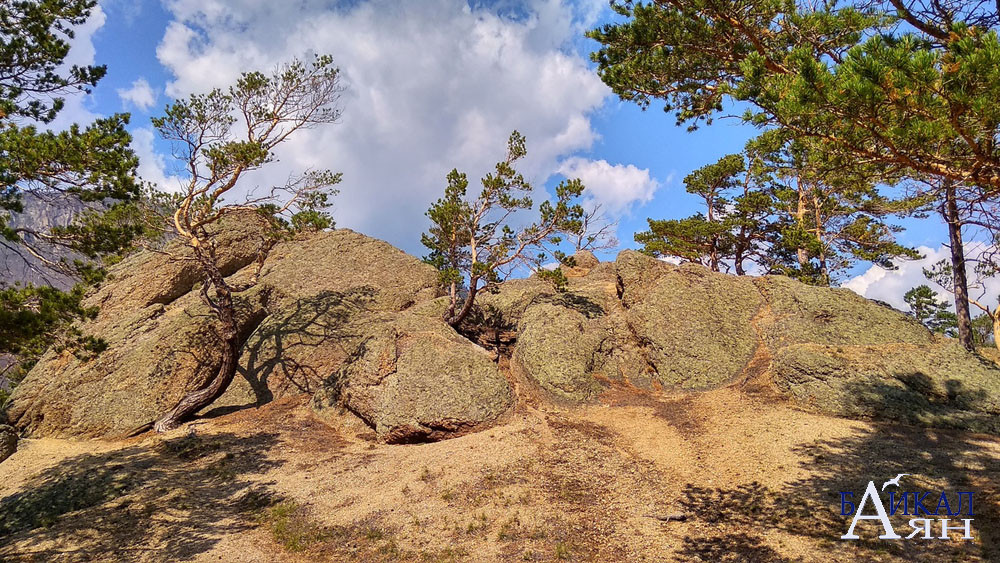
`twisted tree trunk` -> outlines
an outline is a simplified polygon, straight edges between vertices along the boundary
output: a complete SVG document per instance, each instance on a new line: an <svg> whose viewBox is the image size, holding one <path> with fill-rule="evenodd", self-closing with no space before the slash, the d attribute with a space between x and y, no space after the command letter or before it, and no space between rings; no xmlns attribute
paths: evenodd
<svg viewBox="0 0 1000 563"><path fill-rule="evenodd" d="M468 315L471 312L478 289L478 278L474 277L471 280L469 292L467 297L462 307L457 314L450 314L446 313L445 321L453 327L458 327L461 323Z"/></svg>
<svg viewBox="0 0 1000 563"><path fill-rule="evenodd" d="M201 387L185 396L169 411L153 424L155 432L164 432L175 428L212 403L224 393L236 375L240 342L235 307L232 296L232 289L227 283L216 265L214 252L206 252L196 246L195 252L207 277L206 282L202 289L202 297L215 312L220 322L218 334L222 342L220 349L222 356L220 365L214 376ZM216 299L209 298L209 286L215 287Z"/></svg>
<svg viewBox="0 0 1000 563"><path fill-rule="evenodd" d="M179 401L177 405L154 423L154 431L163 432L173 429L192 417L195 413L211 404L223 394L233 379L237 371L238 350L239 346L236 329L234 323L231 330L224 328L221 332L229 332L222 347L222 361L213 378L203 387L187 395Z"/></svg>

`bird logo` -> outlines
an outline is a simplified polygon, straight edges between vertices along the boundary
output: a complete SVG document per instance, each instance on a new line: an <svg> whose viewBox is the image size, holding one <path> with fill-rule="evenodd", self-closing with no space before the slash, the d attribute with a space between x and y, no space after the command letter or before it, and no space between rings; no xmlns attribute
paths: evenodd
<svg viewBox="0 0 1000 563"><path fill-rule="evenodd" d="M890 485L899 486L900 484L900 479L911 474L899 474L894 478L889 480L883 483L881 490L885 490L886 487Z"/></svg>

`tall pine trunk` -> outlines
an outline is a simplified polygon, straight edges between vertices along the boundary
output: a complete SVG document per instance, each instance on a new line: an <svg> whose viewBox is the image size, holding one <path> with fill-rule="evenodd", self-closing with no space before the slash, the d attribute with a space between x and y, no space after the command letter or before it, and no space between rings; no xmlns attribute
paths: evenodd
<svg viewBox="0 0 1000 563"><path fill-rule="evenodd" d="M801 228L804 224L807 210L807 202L805 189L800 178L797 182L798 199L797 203L796 216L797 225ZM804 271L808 263L808 256L807 249L800 245L797 249L797 259L800 270Z"/></svg>
<svg viewBox="0 0 1000 563"><path fill-rule="evenodd" d="M994 311L992 319L993 321L993 332L994 344L1000 352L1000 305L998 305L998 309Z"/></svg>
<svg viewBox="0 0 1000 563"><path fill-rule="evenodd" d="M813 210L815 222L816 236L820 249L818 257L820 270L823 284L826 286L831 286L831 280L826 258L826 249L824 240L825 230L820 212L821 207L819 199L814 191L813 202Z"/></svg>
<svg viewBox="0 0 1000 563"><path fill-rule="evenodd" d="M974 345L968 291L968 285L963 241L962 236L962 221L958 211L956 188L953 182L949 181L944 184L945 200L942 206L942 211L948 230L950 246L950 254L953 277L953 292L955 301L958 326L958 337L961 344L968 350L974 350Z"/></svg>

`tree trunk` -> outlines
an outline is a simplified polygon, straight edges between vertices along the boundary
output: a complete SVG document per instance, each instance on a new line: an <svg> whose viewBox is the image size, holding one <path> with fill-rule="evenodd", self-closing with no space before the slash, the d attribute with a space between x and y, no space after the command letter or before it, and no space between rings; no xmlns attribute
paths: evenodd
<svg viewBox="0 0 1000 563"><path fill-rule="evenodd" d="M450 285L449 294L449 306L446 312L445 317L446 319L454 316L457 303L457 299L458 291L456 282L452 282Z"/></svg>
<svg viewBox="0 0 1000 563"><path fill-rule="evenodd" d="M478 279L474 278L470 280L470 286L469 293L462 308L457 314L445 319L448 324L454 327L458 326L470 312L474 303L474 300L478 290Z"/></svg>
<svg viewBox="0 0 1000 563"><path fill-rule="evenodd" d="M711 270L714 272L719 272L718 247L719 238L717 234L713 234L711 239L710 246L709 265ZM714 225L715 221L714 214L714 193L706 198L707 208L707 219L710 224Z"/></svg>
<svg viewBox="0 0 1000 563"><path fill-rule="evenodd" d="M998 306L998 309L994 311L992 318L993 320L993 332L994 344L1000 352L1000 337L997 336L1000 335L1000 306Z"/></svg>
<svg viewBox="0 0 1000 563"><path fill-rule="evenodd" d="M816 235L820 250L818 257L822 281L825 286L830 286L831 280L826 259L826 252L824 240L825 231L820 212L820 203L818 197L814 194L813 201Z"/></svg>
<svg viewBox="0 0 1000 563"><path fill-rule="evenodd" d="M220 349L222 356L220 365L214 376L204 386L182 398L174 407L153 424L155 432L164 432L175 428L212 403L224 393L232 381L237 370L239 347L239 335L237 325L235 308L230 287L226 283L221 273L215 265L214 251L204 254L197 246L195 252L216 291L216 299L209 302L218 317L221 325L218 333L222 341ZM203 297L208 301L208 286L203 287Z"/></svg>
<svg viewBox="0 0 1000 563"><path fill-rule="evenodd" d="M798 197L796 215L797 224L801 227L804 223L807 209L807 202L805 190L801 180L797 180L797 185ZM797 257L799 268L803 271L808 263L808 254L806 248L799 246L797 249Z"/></svg>
<svg viewBox="0 0 1000 563"><path fill-rule="evenodd" d="M953 275L953 291L955 302L958 325L958 337L961 344L968 350L974 350L974 345L968 291L968 286L964 248L961 229L962 223L958 210L955 184L949 181L945 185L945 200L942 210L949 233L951 263Z"/></svg>
<svg viewBox="0 0 1000 563"><path fill-rule="evenodd" d="M227 338L222 348L223 358L218 370L215 375L206 386L187 395L179 401L177 405L155 422L154 427L155 432L165 432L175 428L190 418L200 410L210 405L224 393L232 381L237 371L238 347L237 334L234 326L231 335Z"/></svg>

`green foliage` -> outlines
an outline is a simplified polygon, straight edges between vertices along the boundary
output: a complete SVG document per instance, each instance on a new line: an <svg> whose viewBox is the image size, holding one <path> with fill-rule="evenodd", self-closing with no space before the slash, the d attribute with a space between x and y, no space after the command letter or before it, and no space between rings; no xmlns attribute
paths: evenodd
<svg viewBox="0 0 1000 563"><path fill-rule="evenodd" d="M441 283L449 288L450 304L444 316L451 325L458 325L472 309L476 293L497 283L518 266L525 266L557 285L566 285L562 270L547 272L542 267L547 258L545 246L558 244L561 240L560 234L579 234L583 227L584 209L573 201L581 195L584 186L579 179L563 181L555 189L555 201L542 201L537 210L539 218L536 222L520 227L514 227L513 219L517 213L535 209L530 194L534 189L513 166L526 155L525 138L515 130L509 138L506 159L496 164L495 170L482 179L482 189L476 199L467 198L468 180L465 174L452 170L448 175L444 196L436 201L426 213L431 222L429 230L421 236L421 243L430 250L424 260L439 270ZM461 290L467 284L467 295L460 311Z"/></svg>
<svg viewBox="0 0 1000 563"><path fill-rule="evenodd" d="M0 47L0 119L20 117L49 122L62 108L65 102L57 95L78 91L86 91L106 74L105 66L96 66L63 68L62 64L70 49L69 41L74 37L73 27L86 22L97 0L60 0L26 1L5 1L0 6L0 28L5 31Z"/></svg>
<svg viewBox="0 0 1000 563"><path fill-rule="evenodd" d="M316 543L324 542L332 537L332 532L320 526L307 515L306 509L293 500L287 500L278 503L268 508L261 514L260 519L270 530L275 541L289 551L294 552L304 551Z"/></svg>
<svg viewBox="0 0 1000 563"><path fill-rule="evenodd" d="M96 311L81 304L86 287L103 279L103 264L128 249L139 230L124 217L124 210L140 193L134 174L138 161L129 146L132 139L126 130L130 116L120 114L58 132L38 130L37 122L50 123L64 106L64 95L87 92L106 74L105 66L65 66L74 27L86 21L97 2L93 0L47 0L39 1L11 1L0 4L0 27L3 39L0 43L0 236L6 248L83 281L69 292L23 284L0 288L0 353L12 354L16 362L6 376L16 381L46 348L71 349L83 359L101 351L105 344L72 328L74 319L91 317ZM72 199L90 205L71 225L43 231L23 221L14 222L15 215L23 212L22 194L32 193L38 201ZM73 258L56 258L67 251L78 254Z"/></svg>
<svg viewBox="0 0 1000 563"><path fill-rule="evenodd" d="M330 204L329 200L332 195L336 195L337 190L324 191L307 193L297 207L297 211L291 215L290 224L292 230L296 232L317 231L334 228L335 223L329 212ZM337 184L341 181L342 174L338 173L319 180L323 185L330 186Z"/></svg>
<svg viewBox="0 0 1000 563"><path fill-rule="evenodd" d="M235 375L239 342L237 304L234 295L256 286L268 255L278 242L298 232L326 229L334 225L328 213L329 199L342 175L326 170L310 170L289 177L286 183L262 193L247 181L246 174L274 161L274 149L300 130L335 122L339 118L340 74L329 56L315 56L308 64L296 59L279 67L268 76L260 72L243 73L231 87L193 95L170 104L163 115L151 121L162 137L173 145L173 155L182 162L189 175L181 192L162 215L163 225L186 246L189 253L176 259L194 259L203 280L198 294L219 321L217 333L223 344L214 351L223 356L222 366L202 388L189 393L152 425L158 433L173 428L222 396ZM216 250L221 221L228 219L262 225L260 230L247 230L257 250L251 274L237 281L226 278Z"/></svg>
<svg viewBox="0 0 1000 563"><path fill-rule="evenodd" d="M934 264L929 268L923 268L923 274L927 279L947 290L952 292L953 284L953 272L951 264L944 260L940 260Z"/></svg>
<svg viewBox="0 0 1000 563"><path fill-rule="evenodd" d="M957 330L957 318L954 312L949 310L949 304L943 301L939 301L935 292L928 285L921 285L908 290L904 296L904 300L909 306L911 315L932 331L954 337Z"/></svg>
<svg viewBox="0 0 1000 563"><path fill-rule="evenodd" d="M990 315L984 313L977 316L972 319L972 327L973 341L975 346L980 347L995 344L996 335L993 332L993 320Z"/></svg>
<svg viewBox="0 0 1000 563"><path fill-rule="evenodd" d="M102 202L106 200L128 200L139 194L134 174L138 161L129 147L131 138L125 129L129 116L121 114L98 120L85 128L75 124L63 132L40 131L33 125L19 125L16 120L25 119L51 121L64 104L60 94L85 91L105 75L104 67L72 67L65 71L62 64L69 51L69 41L73 36L72 27L86 21L96 1L50 0L43 2L8 2L0 6L0 21L4 30L4 41L0 42L0 209L9 212L0 216L0 234L6 241L24 244L24 235L49 236L30 227L13 228L10 223L10 214L23 212L20 195L27 190L37 194L70 194L84 202Z"/></svg>
<svg viewBox="0 0 1000 563"><path fill-rule="evenodd" d="M553 288L560 292L566 291L568 287L568 280L560 266L553 269L540 269L537 273L539 278L551 284Z"/></svg>
<svg viewBox="0 0 1000 563"><path fill-rule="evenodd" d="M331 188L341 181L341 174L325 170L309 170L260 197L250 196L240 203L227 200L247 172L258 169L274 160L273 150L297 130L335 121L341 116L336 103L342 90L339 80L340 73L329 56L316 56L310 63L294 60L268 75L260 72L243 73L233 86L179 100L167 107L164 116L153 118L153 124L163 138L169 142L189 173L188 185L168 214L179 208L175 226L184 238L210 237L205 228L233 210L253 208L270 217L274 230L270 238L283 236L293 231L321 230L334 226L328 212L330 197L337 192Z"/></svg>
<svg viewBox="0 0 1000 563"><path fill-rule="evenodd" d="M746 102L748 123L785 129L798 137L820 140L850 168L876 166L885 177L930 176L1000 190L1000 150L993 141L1000 118L1000 44L996 32L997 14L991 4L967 4L958 9L948 3L916 4L896 9L880 3L839 4L832 2L812 3L783 0L754 0L738 5L710 0L682 0L650 3L616 0L612 5L625 19L589 32L602 46L593 56L602 79L622 98L647 107L656 98L681 121L696 125L721 111L726 101Z"/></svg>
<svg viewBox="0 0 1000 563"><path fill-rule="evenodd" d="M741 276L746 270L745 261L752 261L762 272L789 275L807 283L828 285L835 276L861 259L892 269L896 257L917 258L916 252L895 242L894 234L899 230L885 221L888 216L910 212L914 204L886 199L866 179L827 167L826 154L803 143L771 132L749 142L743 154L725 156L717 162L698 169L684 179L688 192L702 199L705 211L683 219L648 221L650 230L635 234L635 240L643 245L643 251L654 256L671 256L705 265L715 271L732 268Z"/></svg>
<svg viewBox="0 0 1000 563"><path fill-rule="evenodd" d="M614 0L611 5L623 18L587 34L602 45L592 56L602 80L620 97L646 108L656 100L691 128L710 121L730 103L745 109L743 120L783 139L803 144L809 154L804 180L823 189L814 213L834 221L836 236L809 241L811 226L799 216L785 225L784 243L777 247L787 273L827 283L831 272L855 259L887 265L895 256L914 257L916 253L891 242L893 228L882 221L884 214L910 213L943 199L944 189L891 201L881 197L875 186L890 188L922 182L956 185L965 193L966 213L1000 193L1000 146L996 141L1000 119L1000 18L993 3L951 2L806 2L799 0L751 0L737 4L707 0L646 1ZM969 224L965 215L949 221Z"/></svg>
<svg viewBox="0 0 1000 563"><path fill-rule="evenodd" d="M82 333L71 326L79 318L93 318L97 312L96 307L85 307L82 301L88 286L79 284L69 291L61 291L47 286L17 285L0 289L0 346L0 350L13 355L16 361L5 375L12 382L17 383L34 364L44 351L52 345L57 351L70 350L83 361L103 351L106 345L102 340Z"/></svg>

